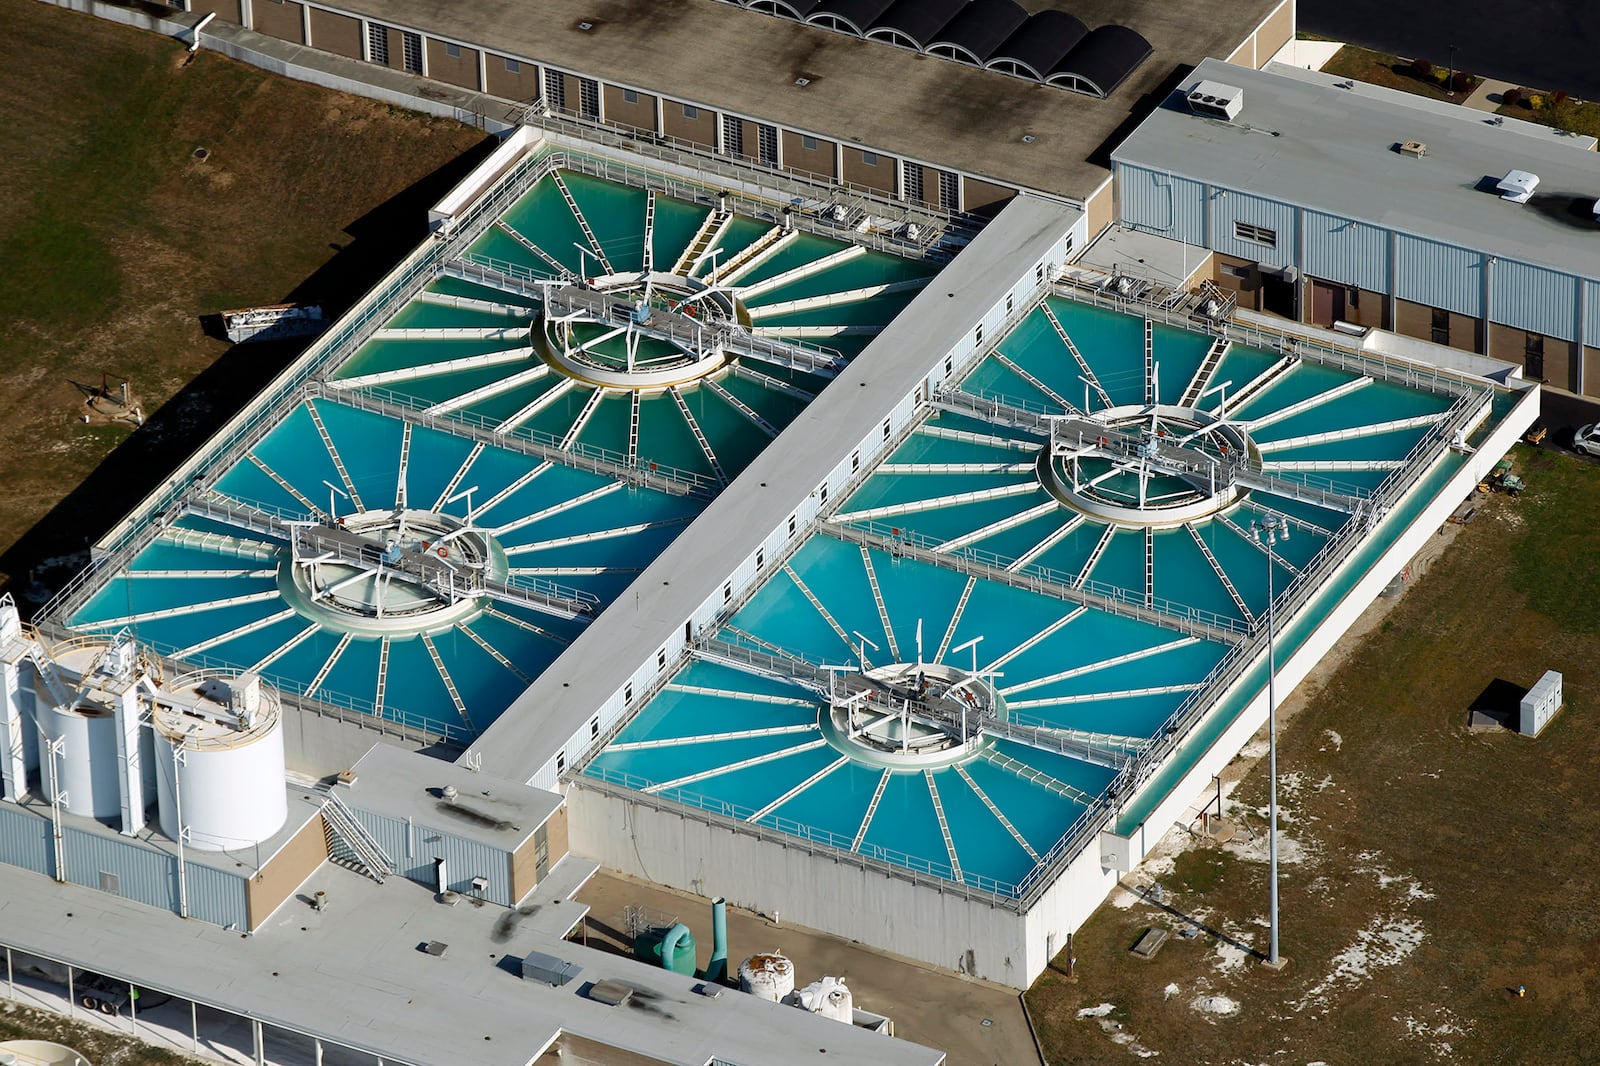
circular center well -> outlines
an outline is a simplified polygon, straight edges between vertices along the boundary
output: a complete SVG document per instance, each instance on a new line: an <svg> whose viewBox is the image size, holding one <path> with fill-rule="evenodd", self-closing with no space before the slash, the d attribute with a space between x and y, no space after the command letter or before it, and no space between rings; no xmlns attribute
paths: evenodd
<svg viewBox="0 0 1600 1066"><path fill-rule="evenodd" d="M698 379L720 368L727 359L722 339L730 329L750 324L749 314L729 291L689 276L660 272L590 278L589 282L549 288L540 322L546 358L565 374L590 383L621 388L661 388Z"/></svg>
<svg viewBox="0 0 1600 1066"><path fill-rule="evenodd" d="M1063 419L1056 424L1048 450L1040 457L1040 482L1061 503L1083 513L1124 526L1174 526L1220 511L1235 504L1245 491L1239 475L1259 468L1259 458L1250 440L1238 425L1205 411L1173 405L1128 405L1097 412L1090 418Z"/></svg>
<svg viewBox="0 0 1600 1066"><path fill-rule="evenodd" d="M862 670L837 672L830 704L823 716L823 732L837 749L860 760L884 767L927 768L948 765L975 753L985 744L984 725L1005 718L1004 702L988 677L942 664L897 663Z"/></svg>
<svg viewBox="0 0 1600 1066"><path fill-rule="evenodd" d="M293 530L290 558L280 570L279 587L296 609L335 629L351 632L414 633L449 627L478 612L485 600L484 580L504 578L506 567L504 552L488 534L452 516L425 510L402 509L359 512L339 517L336 523L304 524Z"/></svg>

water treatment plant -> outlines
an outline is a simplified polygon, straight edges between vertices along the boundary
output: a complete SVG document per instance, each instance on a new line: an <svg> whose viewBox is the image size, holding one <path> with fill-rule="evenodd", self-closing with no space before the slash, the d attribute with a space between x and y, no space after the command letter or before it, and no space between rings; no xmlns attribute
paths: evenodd
<svg viewBox="0 0 1600 1066"><path fill-rule="evenodd" d="M602 47L592 75L549 65L491 155L430 212L431 234L95 547L91 563L30 624L0 605L0 869L18 919L6 950L163 990L252 1019L255 1061L291 1061L304 1040L318 1063L605 1062L812 1062L816 1046L852 1061L939 1063L829 976L794 973L781 954L727 954L725 903L1009 988L1025 988L1266 720L1269 659L1286 689L1299 681L1537 417L1540 373L1503 357L1502 332L1540 330L1542 359L1568 343L1580 392L1600 282L1574 272L1560 232L1540 262L1522 262L1550 222L1508 213L1449 247L1443 221L1362 217L1337 196L1290 204L1272 183L1296 172L1295 114L1352 91L1266 63L1294 22L1292 4L1249 12L1219 54L1153 104L1100 167L1058 143L1051 175L963 126L946 159L843 134L842 116L811 114L807 133L757 89L724 103L709 144L673 133L671 85L612 85ZM717 901L717 942L703 967L686 926L638 913L635 960L574 944L588 909L571 898L598 867ZM1116 127L1180 62L1164 26L1120 78L1025 37L1056 108ZM850 73L828 92L861 94L911 49L799 25L789 6L690 0L691 14L744 41L837 39ZM357 983L348 1007L332 1003L345 971L278 985L315 927L328 958L367 959L402 976L435 966L473 1001L442 998L380 1032L365 1024L409 978ZM266 49L284 7L299 8L313 48L358 22L357 65L418 34L317 5L219 10L222 50ZM1595 170L1583 146L1520 130L1480 146L1481 131L1417 105L1415 120L1486 172L1527 160L1555 175ZM1227 140L1265 110L1280 129L1252 177L1229 185ZM1475 322L1473 352L1428 342L1410 328L1424 305ZM1005 97L1027 67L995 42L998 67L939 63ZM64 899L131 933L84 939L51 917ZM1201 79L1247 86L1220 118L1186 99ZM1429 265L1473 258L1483 267L1469 287ZM515 967L467 961L477 942L501 956L515 930ZM328 871L367 878L328 908ZM618 117L648 89L651 127ZM1397 103L1364 86L1370 122ZM472 89L494 92L480 48ZM1350 181L1389 182L1384 159Z"/></svg>

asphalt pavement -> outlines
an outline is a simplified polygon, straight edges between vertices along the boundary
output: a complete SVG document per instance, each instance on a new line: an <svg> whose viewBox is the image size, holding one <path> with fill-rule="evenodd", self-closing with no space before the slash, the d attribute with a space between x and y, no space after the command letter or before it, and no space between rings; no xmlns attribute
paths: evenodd
<svg viewBox="0 0 1600 1066"><path fill-rule="evenodd" d="M1577 97L1596 101L1600 96L1600 7L1576 0L1416 0L1398 4L1391 0L1298 0L1299 30L1403 56L1427 58L1439 67L1448 64L1452 45L1457 69L1534 88L1550 90L1563 89Z"/></svg>

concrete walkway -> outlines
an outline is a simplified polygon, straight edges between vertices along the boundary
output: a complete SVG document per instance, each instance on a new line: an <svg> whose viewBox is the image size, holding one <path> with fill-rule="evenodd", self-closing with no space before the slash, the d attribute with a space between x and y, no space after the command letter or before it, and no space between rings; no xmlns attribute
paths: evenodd
<svg viewBox="0 0 1600 1066"><path fill-rule="evenodd" d="M1505 91L1518 87L1513 83L1484 78L1463 104L1467 107L1493 114L1500 105Z"/></svg>

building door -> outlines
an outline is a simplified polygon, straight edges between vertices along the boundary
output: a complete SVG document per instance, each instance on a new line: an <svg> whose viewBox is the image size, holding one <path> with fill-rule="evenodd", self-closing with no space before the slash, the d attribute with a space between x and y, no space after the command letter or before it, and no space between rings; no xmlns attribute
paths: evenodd
<svg viewBox="0 0 1600 1066"><path fill-rule="evenodd" d="M1344 286L1335 285L1312 278L1311 322L1316 325L1327 327L1338 321L1343 320L1345 316L1346 290Z"/></svg>
<svg viewBox="0 0 1600 1066"><path fill-rule="evenodd" d="M1285 318L1297 321L1296 294L1296 283L1280 274L1275 274L1262 270L1260 274L1262 282L1260 310Z"/></svg>

